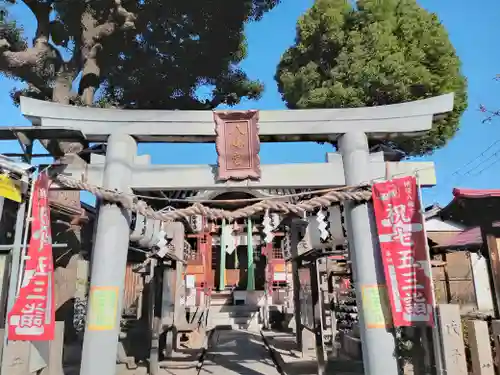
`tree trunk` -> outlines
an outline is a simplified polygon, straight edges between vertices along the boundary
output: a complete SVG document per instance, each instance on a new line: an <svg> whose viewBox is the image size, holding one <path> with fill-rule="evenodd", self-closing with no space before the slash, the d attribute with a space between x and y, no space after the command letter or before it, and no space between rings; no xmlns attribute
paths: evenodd
<svg viewBox="0 0 500 375"><path fill-rule="evenodd" d="M54 84L52 96L52 101L57 103L66 104L70 104L71 92L72 85L73 79L73 72L62 71L57 74Z"/></svg>
<svg viewBox="0 0 500 375"><path fill-rule="evenodd" d="M52 92L52 101L61 104L70 105L70 99L74 96L71 90L75 74L75 70L70 69L66 64L59 69L56 75ZM41 140L42 145L50 152L57 157L62 157L66 154L71 153L76 153L80 152L84 149L84 145L79 142L70 142L60 141L56 139L51 140Z"/></svg>
<svg viewBox="0 0 500 375"><path fill-rule="evenodd" d="M95 96L95 92L97 91L99 85L100 75L100 69L97 63L96 54L98 52L93 50L98 50L100 46L95 46L89 57L86 60L83 68L81 85L82 91L82 100L84 105L91 106L93 105Z"/></svg>

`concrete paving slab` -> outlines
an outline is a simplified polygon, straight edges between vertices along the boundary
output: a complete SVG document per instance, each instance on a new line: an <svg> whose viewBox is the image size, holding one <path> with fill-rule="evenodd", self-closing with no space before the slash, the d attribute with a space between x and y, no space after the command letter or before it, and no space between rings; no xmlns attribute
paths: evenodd
<svg viewBox="0 0 500 375"><path fill-rule="evenodd" d="M172 353L172 357L166 360L160 362L160 370L159 375L194 375L198 374L199 361L202 350L201 348L196 350L191 350L179 351Z"/></svg>
<svg viewBox="0 0 500 375"><path fill-rule="evenodd" d="M217 331L214 335L203 365L200 372L201 375L280 375L259 333L240 330L228 330L226 331Z"/></svg>

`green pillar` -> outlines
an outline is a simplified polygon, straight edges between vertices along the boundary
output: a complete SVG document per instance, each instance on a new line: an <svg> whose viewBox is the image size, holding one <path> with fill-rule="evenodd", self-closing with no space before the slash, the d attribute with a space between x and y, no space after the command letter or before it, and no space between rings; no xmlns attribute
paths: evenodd
<svg viewBox="0 0 500 375"><path fill-rule="evenodd" d="M220 234L220 263L219 286L219 290L224 290L226 285L225 273L226 265L226 248L225 239L226 227L226 223L225 219L223 219Z"/></svg>
<svg viewBox="0 0 500 375"><path fill-rule="evenodd" d="M248 266L248 270L247 291L255 291L255 269L253 253L253 233L252 222L251 218L247 218L247 250Z"/></svg>

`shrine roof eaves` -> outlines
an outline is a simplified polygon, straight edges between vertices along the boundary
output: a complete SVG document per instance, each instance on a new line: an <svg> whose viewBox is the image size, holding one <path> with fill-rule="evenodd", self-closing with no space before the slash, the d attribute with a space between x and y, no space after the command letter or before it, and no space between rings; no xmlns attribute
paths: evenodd
<svg viewBox="0 0 500 375"><path fill-rule="evenodd" d="M454 188L453 193L454 197L459 198L481 199L482 198L500 198L500 189L472 189L458 188Z"/></svg>
<svg viewBox="0 0 500 375"><path fill-rule="evenodd" d="M435 115L448 112L453 109L454 93L412 102L383 106L342 109L280 110L259 112L259 135L262 141L336 141L339 135L352 131L354 125L356 130L366 132L371 139L387 139L404 136L412 136L430 129ZM87 140L91 142L105 142L110 134L117 131L132 135L140 142L211 142L215 141L214 118L213 111L144 110L101 109L66 105L21 97L21 111L34 125L80 131L85 134Z"/></svg>
<svg viewBox="0 0 500 375"><path fill-rule="evenodd" d="M477 189L453 188L453 194L454 198L441 210L440 215L442 219L456 221L468 226L487 225L492 222L500 221L500 189Z"/></svg>

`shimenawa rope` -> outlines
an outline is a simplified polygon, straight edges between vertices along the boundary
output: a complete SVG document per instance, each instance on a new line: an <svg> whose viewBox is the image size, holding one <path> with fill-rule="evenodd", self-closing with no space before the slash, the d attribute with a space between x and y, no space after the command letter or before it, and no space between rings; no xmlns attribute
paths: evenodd
<svg viewBox="0 0 500 375"><path fill-rule="evenodd" d="M360 202L371 200L371 192L369 188L365 186L361 187L343 188L343 191L332 190L320 196L314 197L305 201L294 204L272 199L266 199L251 205L232 211L208 207L200 203L194 203L191 207L179 209L173 211L161 212L153 210L146 202L132 195L106 189L78 181L61 175L57 175L52 178L62 185L68 188L88 191L104 201L119 203L125 208L144 216L163 221L186 219L194 215L200 215L212 220L217 219L224 219L231 221L241 218L245 218L267 210L283 213L293 213L302 216L305 212L310 212L322 207L328 207L333 204L348 200Z"/></svg>

